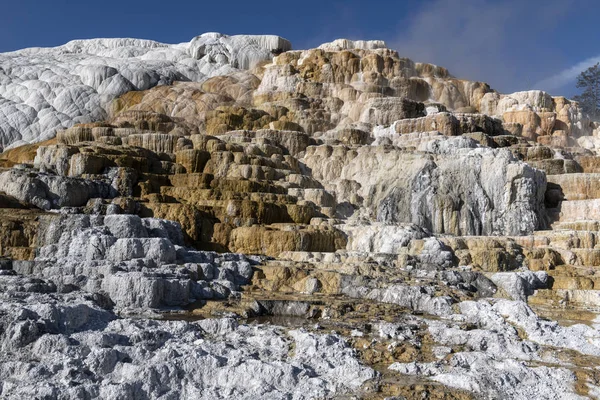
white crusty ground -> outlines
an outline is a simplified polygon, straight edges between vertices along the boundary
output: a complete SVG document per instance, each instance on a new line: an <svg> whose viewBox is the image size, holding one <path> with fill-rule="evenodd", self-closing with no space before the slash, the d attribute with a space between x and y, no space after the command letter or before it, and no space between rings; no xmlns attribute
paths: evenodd
<svg viewBox="0 0 600 400"><path fill-rule="evenodd" d="M112 313L99 309L80 295L67 296L32 294L25 299L25 304L3 294L0 309L0 325L4 333L0 336L0 397L8 399L38 398L51 399L98 398L107 399L208 399L225 398L248 399L301 399L328 398L335 394L356 391L365 382L376 377L375 371L360 364L354 352L343 339L336 335L320 334L261 325L238 325L234 319L213 319L196 322L116 319Z"/></svg>
<svg viewBox="0 0 600 400"><path fill-rule="evenodd" d="M48 139L54 136L56 131L77 124L107 119L110 103L114 98L133 90L146 90L158 85L170 84L174 81L202 81L213 76L230 74L236 70L253 68L258 62L272 59L273 51L290 50L292 45L286 40L277 36L267 35L258 36L248 35L229 36L216 33L205 33L186 43L171 45L148 40L134 39L104 39L76 40L55 48L31 48L13 52L0 54L0 149Z"/></svg>

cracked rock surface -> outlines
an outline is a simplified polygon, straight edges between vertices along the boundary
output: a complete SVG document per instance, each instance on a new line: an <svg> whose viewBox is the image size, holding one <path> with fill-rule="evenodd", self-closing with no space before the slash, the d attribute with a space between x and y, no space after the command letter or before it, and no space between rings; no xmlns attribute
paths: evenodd
<svg viewBox="0 0 600 400"><path fill-rule="evenodd" d="M12 399L405 399L579 399L600 397L600 272L600 155L597 148L598 124L589 120L575 102L538 91L499 94L486 84L453 78L444 68L406 59L380 41L337 40L309 50L292 50L289 42L276 36L228 36L209 32L177 46L132 39L78 40L53 49L28 49L0 55L0 177L0 397Z"/></svg>

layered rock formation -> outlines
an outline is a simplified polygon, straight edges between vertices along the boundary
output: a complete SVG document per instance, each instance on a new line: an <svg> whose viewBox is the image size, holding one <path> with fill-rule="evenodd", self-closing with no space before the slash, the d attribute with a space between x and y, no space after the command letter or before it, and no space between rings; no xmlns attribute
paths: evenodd
<svg viewBox="0 0 600 400"><path fill-rule="evenodd" d="M212 76L226 75L238 69L252 69L264 61L270 60L274 54L291 49L290 42L275 36L228 36L215 33L208 33L192 39L189 43L170 45L148 40L128 39L110 39L76 40L55 48L31 48L0 55L0 113L3 117L0 127L0 146L7 147L48 139L55 135L56 131L80 123L106 119L110 101L123 94L135 90L145 90L158 85L170 84L176 81L202 81Z"/></svg>
<svg viewBox="0 0 600 400"><path fill-rule="evenodd" d="M310 50L292 51L289 43L279 37L203 35L186 44L169 46L147 41L119 40L74 41L58 49L31 49L0 56L23 67L3 70L11 83L28 71L38 86L47 81L34 62L42 54L66 74L52 87L72 91L83 85L94 89L81 107L79 95L65 102L73 111L58 124L45 125L39 114L64 112L50 101L11 131L0 131L5 144L19 144L14 140L37 142L7 150L0 157L0 252L0 283L2 287L0 393L7 398L282 398L517 398L587 398L600 394L597 289L600 157L595 153L596 128L572 101L537 91L501 95L483 83L454 79L446 69L402 58L382 42L338 40ZM78 66L100 64L115 70L96 74ZM38 92L10 100L19 110ZM111 92L106 88L125 79L131 83ZM6 93L18 92L10 83Z"/></svg>

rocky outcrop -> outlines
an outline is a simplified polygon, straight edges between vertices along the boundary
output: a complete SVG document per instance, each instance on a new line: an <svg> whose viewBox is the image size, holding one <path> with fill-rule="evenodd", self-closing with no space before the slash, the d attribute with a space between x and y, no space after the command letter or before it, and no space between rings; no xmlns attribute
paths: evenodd
<svg viewBox="0 0 600 400"><path fill-rule="evenodd" d="M504 95L493 93L486 94L482 100L481 112L490 115L501 117L510 131L541 143L551 145L555 147L568 147L572 145L574 140L582 136L587 136L591 134L594 128L588 117L583 113L576 103L562 97L552 97L543 91L528 91Z"/></svg>
<svg viewBox="0 0 600 400"><path fill-rule="evenodd" d="M53 208L68 207L80 207L86 205L89 199L98 197L105 198L115 197L111 188L108 184L100 181L91 181L73 178L57 176L49 174L36 174L32 176L25 170L13 169L0 174L0 185L6 193L20 200L45 210L49 210Z"/></svg>
<svg viewBox="0 0 600 400"><path fill-rule="evenodd" d="M437 233L448 233L457 235L526 234L545 226L543 207L546 184L544 175L522 163L516 162L510 152L475 148L474 143L461 138L457 140L432 140L422 146L425 152L421 154L388 150L382 147L366 147L355 150L345 147L310 147L304 160L315 177L331 185L341 180L357 182L359 189L358 194L362 199L362 204L354 204L379 221L392 224L411 222Z"/></svg>
<svg viewBox="0 0 600 400"><path fill-rule="evenodd" d="M14 128L35 140L50 125L59 131L55 139L12 149L0 155L0 397L15 398L346 398L582 398L599 393L597 326L600 253L600 192L595 186L600 168L593 129L576 103L537 91L500 95L483 83L454 79L446 69L405 59L382 42L338 40L311 50L291 51L289 43L279 37L206 34L176 47L138 40L77 41L57 49L30 49L0 56L24 67L5 71L5 90L30 96L9 101L45 106L17 120L30 128ZM24 70L35 71L34 58L47 70L16 91L13 84ZM71 104L54 126L54 91L66 94L60 104ZM61 80L46 91L44 84L58 76ZM43 88L44 102L35 96Z"/></svg>
<svg viewBox="0 0 600 400"><path fill-rule="evenodd" d="M135 90L146 90L158 85L170 84L175 81L202 81L213 76L227 74L239 69L250 69L262 62L270 60L273 55L291 49L291 44L285 39L275 36L253 36L249 35L229 36L216 33L209 33L199 36L184 44L169 45L147 40L129 39L108 39L76 40L55 48L33 48L0 55L3 68L0 72L2 87L0 94L2 115L8 116L0 126L0 148L49 139L59 130L77 123L91 122L106 119L110 101L123 94Z"/></svg>
<svg viewBox="0 0 600 400"><path fill-rule="evenodd" d="M95 294L103 294L109 302L119 309L150 309L154 308L184 306L199 300L226 297L233 291L237 290L251 278L253 260L237 255L219 255L212 253L194 251L183 247L183 235L178 223L156 219L144 219L131 215L108 215L104 217L84 215L65 215L44 222L38 237L39 253L35 260L17 263L13 267L16 272L26 275L40 276L53 281L59 292L68 292L76 289Z"/></svg>
<svg viewBox="0 0 600 400"><path fill-rule="evenodd" d="M86 397L117 398L143 396L149 399L157 399L163 396L209 398L223 397L250 398L265 397L282 399L292 394L297 398L307 399L358 390L363 383L376 377L376 372L360 364L353 351L343 339L334 334L315 334L300 330L285 331L276 327L239 325L235 319L216 319L194 322L117 319L113 313L102 309L89 297L73 295L34 294L25 305L10 300L3 294L1 326L2 327L0 369L3 396L15 398L41 394L49 398L79 398ZM2 285L18 287L16 280L2 276ZM34 381L20 382L21 374L33 374L39 378ZM259 370L261 376L249 378ZM54 374L44 374L45 370L53 370Z"/></svg>
<svg viewBox="0 0 600 400"><path fill-rule="evenodd" d="M557 396L576 398L585 398L576 395L571 388L577 379L573 372L565 368L531 367L527 361L539 359L538 346L556 340L563 346L571 347L588 354L596 354L597 348L588 347L583 338L593 332L582 325L569 328L565 328L539 320L527 306L520 302L502 301L494 305L481 302L465 302L460 305L462 314L478 328L468 332L462 331L445 322L430 325L429 331L435 339L444 345L451 346L461 343L467 350L454 354L448 354L448 358L428 363L398 363L391 365L390 369L414 376L430 376L436 381L449 386L492 397L507 393L514 398L525 399L531 396L550 398ZM516 322L519 327L527 332L530 342L525 345L518 338L517 333L510 324ZM545 383L533 393L528 382ZM501 346L487 344L503 342ZM492 334L487 330L494 326Z"/></svg>

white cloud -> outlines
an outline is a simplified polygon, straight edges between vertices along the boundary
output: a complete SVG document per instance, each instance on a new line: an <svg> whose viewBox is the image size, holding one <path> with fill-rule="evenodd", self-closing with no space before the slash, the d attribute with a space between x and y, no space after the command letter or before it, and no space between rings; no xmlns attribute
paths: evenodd
<svg viewBox="0 0 600 400"><path fill-rule="evenodd" d="M573 83L578 75L583 71L599 62L600 62L600 55L595 57L592 57L574 65L550 77L536 83L532 89L540 89L548 91L559 89Z"/></svg>
<svg viewBox="0 0 600 400"><path fill-rule="evenodd" d="M540 79L540 74L550 74L552 65L556 65L556 54L548 50L547 33L552 32L572 9L573 0L534 0L530 1L512 0L499 1L491 0L433 0L422 3L422 7L413 15L405 20L405 24L396 41L389 43L398 50L401 56L409 57L418 62L429 62L448 68L451 73L460 78L489 82L491 86L501 91L510 91L525 90L535 81Z"/></svg>

